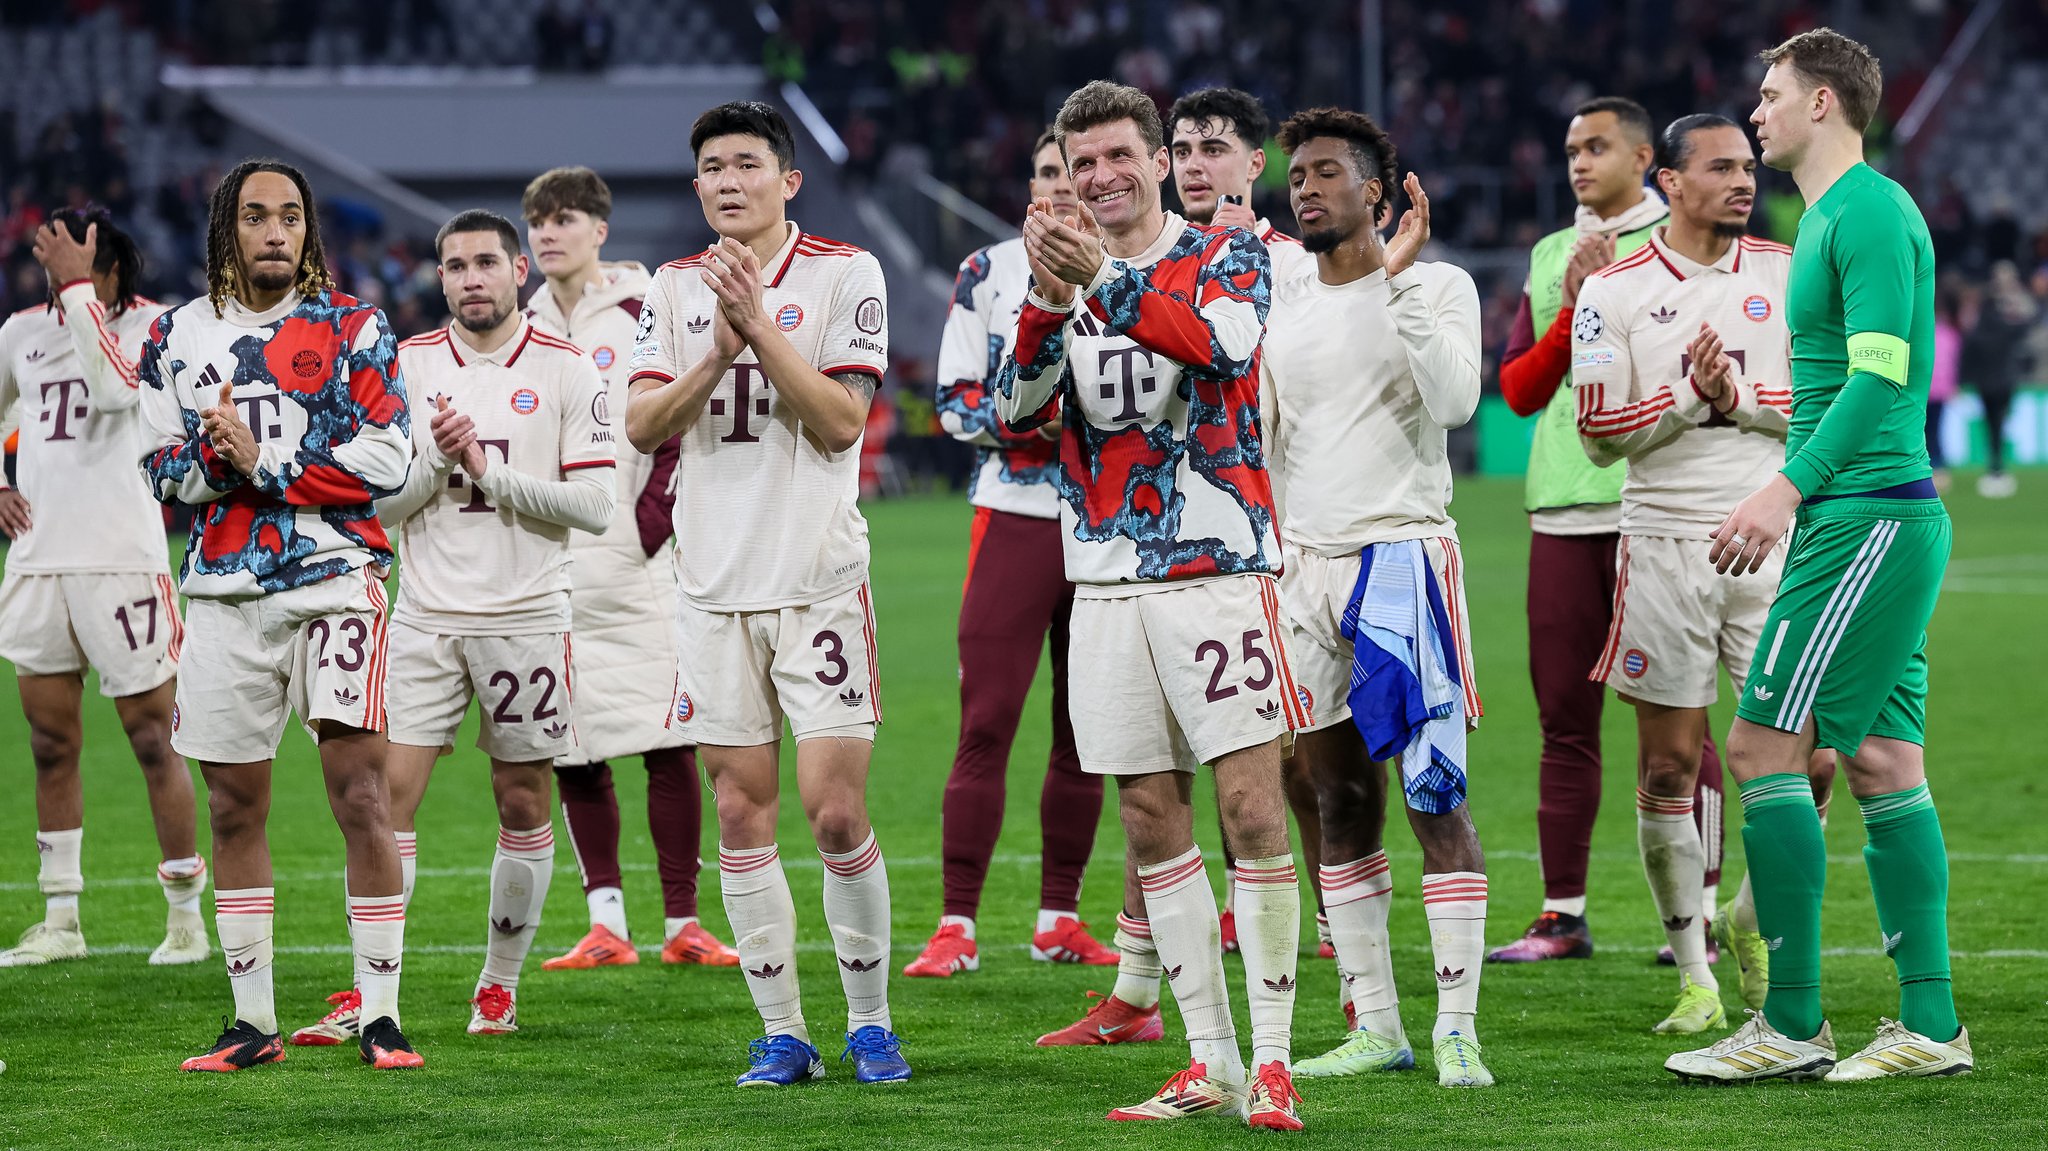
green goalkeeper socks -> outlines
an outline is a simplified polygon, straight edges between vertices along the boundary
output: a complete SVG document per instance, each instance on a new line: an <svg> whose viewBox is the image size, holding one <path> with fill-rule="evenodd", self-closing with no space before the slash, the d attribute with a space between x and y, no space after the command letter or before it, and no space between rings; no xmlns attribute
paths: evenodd
<svg viewBox="0 0 2048 1151"><path fill-rule="evenodd" d="M1952 997L1949 947L1946 920L1949 872L1941 826L1925 782L1911 789L1858 799L1868 838L1864 852L1886 954L1894 960L1900 984L1900 1022L1911 1031L1945 1043L1960 1031Z"/></svg>
<svg viewBox="0 0 2048 1151"><path fill-rule="evenodd" d="M1826 870L1825 840L1805 773L1776 773L1739 783L1745 818L1743 833L1759 928L1770 950L1769 991L1763 1012L1770 1025L1791 1038L1805 1040L1817 1035L1823 1023L1820 995L1821 910Z"/></svg>

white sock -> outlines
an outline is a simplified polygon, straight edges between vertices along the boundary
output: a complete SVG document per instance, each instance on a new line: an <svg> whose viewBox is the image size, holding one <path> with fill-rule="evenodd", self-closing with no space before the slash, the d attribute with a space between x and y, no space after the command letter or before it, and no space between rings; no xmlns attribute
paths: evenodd
<svg viewBox="0 0 2048 1151"><path fill-rule="evenodd" d="M1425 912L1431 930L1432 948L1438 983L1438 1013L1432 1037L1436 1042L1455 1031L1477 1041L1475 1019L1483 951L1488 889L1486 876L1478 871L1424 874L1422 887Z"/></svg>
<svg viewBox="0 0 2048 1151"><path fill-rule="evenodd" d="M1252 1035L1252 1067L1262 1068L1275 1061L1288 1068L1299 949L1301 894L1292 855L1281 855L1269 858L1239 860L1236 869L1236 906L1241 954L1243 958Z"/></svg>
<svg viewBox="0 0 2048 1151"><path fill-rule="evenodd" d="M1637 802L1639 849L1656 910L1670 944L1682 980L1718 989L1718 984L1706 962L1704 920L1700 914L1705 856L1701 837L1693 822L1693 797L1657 796L1638 789Z"/></svg>
<svg viewBox="0 0 2048 1151"><path fill-rule="evenodd" d="M591 926L604 926L622 939L629 939L622 890L616 887L602 887L593 889L586 894L586 898Z"/></svg>
<svg viewBox="0 0 2048 1151"><path fill-rule="evenodd" d="M1718 883L1713 884L1703 884L1701 905L1703 923L1710 924L1718 912Z"/></svg>
<svg viewBox="0 0 2048 1151"><path fill-rule="evenodd" d="M747 849L728 848L721 844L719 851L721 893L746 981L767 1035L789 1034L809 1044L809 1036L801 1010L799 985L794 956L795 909L776 846Z"/></svg>
<svg viewBox="0 0 2048 1151"><path fill-rule="evenodd" d="M509 992L516 992L523 963L537 932L552 875L555 850L551 824L528 830L501 829L491 871L486 958L477 989L495 983Z"/></svg>
<svg viewBox="0 0 2048 1151"><path fill-rule="evenodd" d="M823 902L848 1006L848 1034L870 1025L893 1031L887 996L888 965L890 944L890 897L885 864L872 828L867 838L850 852L838 854L819 851L824 864Z"/></svg>
<svg viewBox="0 0 2048 1151"><path fill-rule="evenodd" d="M664 943L673 939L687 927L699 922L699 918L694 916L686 917L666 917L664 923Z"/></svg>
<svg viewBox="0 0 2048 1151"><path fill-rule="evenodd" d="M966 939L972 941L976 939L976 921L970 917L950 915L942 915L938 925L941 929L951 926L958 926L962 928Z"/></svg>
<svg viewBox="0 0 2048 1151"><path fill-rule="evenodd" d="M1120 954L1117 977L1113 993L1115 997L1141 1010L1155 1008L1161 995L1160 984L1163 970L1152 934L1150 921L1120 913L1113 942Z"/></svg>
<svg viewBox="0 0 2048 1151"><path fill-rule="evenodd" d="M1042 907L1038 910L1035 929L1036 933L1046 933L1056 930L1061 920L1070 919L1078 920L1078 909L1051 909ZM969 938L974 937L970 926Z"/></svg>
<svg viewBox="0 0 2048 1151"><path fill-rule="evenodd" d="M1172 859L1137 869L1159 955L1188 1034L1193 1060L1206 1066L1210 1077L1239 1085L1247 1080L1236 1038L1221 955L1218 913L1197 846Z"/></svg>
<svg viewBox="0 0 2048 1151"><path fill-rule="evenodd" d="M1338 959L1340 979L1357 1014L1358 1027L1398 1043L1405 1041L1395 985L1388 928L1392 883L1387 859L1383 851L1352 862L1320 867L1320 880Z"/></svg>
<svg viewBox="0 0 2048 1151"><path fill-rule="evenodd" d="M1544 898L1540 910L1547 912L1556 912L1560 914L1582 918L1586 915L1587 897L1583 895L1577 897L1557 898Z"/></svg>
<svg viewBox="0 0 2048 1151"><path fill-rule="evenodd" d="M1747 932L1755 932L1759 930L1756 915L1756 909L1749 875L1746 870L1733 902L1732 913L1735 928Z"/></svg>
<svg viewBox="0 0 2048 1151"><path fill-rule="evenodd" d="M216 928L231 982L237 1018L269 1036L278 1032L274 1003L273 972L274 887L216 890Z"/></svg>
<svg viewBox="0 0 2048 1151"><path fill-rule="evenodd" d="M1237 864L1226 862L1223 869L1224 893L1221 910L1234 913L1236 892Z"/></svg>
<svg viewBox="0 0 2048 1151"><path fill-rule="evenodd" d="M81 861L82 827L65 830L36 832L36 844L39 856L38 887L46 897L46 922L55 927L75 929L78 925L77 898L83 887Z"/></svg>
<svg viewBox="0 0 2048 1151"><path fill-rule="evenodd" d="M386 1016L399 1023L398 1002L406 908L403 894L387 896L349 896L347 902L354 962L356 985L361 995L361 1019L364 1025Z"/></svg>
<svg viewBox="0 0 2048 1151"><path fill-rule="evenodd" d="M160 862L157 875L171 913L196 919L200 914L200 899L206 884L206 869L203 859L196 855Z"/></svg>
<svg viewBox="0 0 2048 1151"><path fill-rule="evenodd" d="M1330 923L1326 912L1318 912L1315 917L1316 934L1319 945L1330 945L1334 946Z"/></svg>
<svg viewBox="0 0 2048 1151"><path fill-rule="evenodd" d="M416 886L417 870L417 831L395 831L394 835L400 859L402 888L402 896L408 908Z"/></svg>

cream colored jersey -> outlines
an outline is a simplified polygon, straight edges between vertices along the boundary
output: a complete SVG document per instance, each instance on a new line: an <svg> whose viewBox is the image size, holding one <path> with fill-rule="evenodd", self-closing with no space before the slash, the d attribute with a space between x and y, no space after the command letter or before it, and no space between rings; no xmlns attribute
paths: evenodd
<svg viewBox="0 0 2048 1151"><path fill-rule="evenodd" d="M1276 293L1284 285L1294 280L1314 273L1317 268L1315 257L1309 253L1299 239L1278 231L1266 218L1259 218L1253 230L1267 247L1271 264L1272 287Z"/></svg>
<svg viewBox="0 0 2048 1151"><path fill-rule="evenodd" d="M1669 247L1660 227L1638 252L1589 278L1581 288L1573 323L1572 372L1579 434L1589 456L1602 466L1625 457L1630 464L1623 491L1621 529L1624 534L1704 539L1743 498L1762 487L1783 465L1791 402L1789 342L1784 316L1791 250L1783 245L1743 236L1713 265L1700 265ZM1705 322L1718 333L1734 366L1733 395L1712 403L1693 386L1689 347Z"/></svg>
<svg viewBox="0 0 2048 1151"><path fill-rule="evenodd" d="M1480 308L1474 280L1456 265L1417 262L1390 282L1382 269L1345 285L1328 285L1312 274L1276 288L1265 334L1261 401L1268 457L1281 497L1282 536L1306 552L1332 557L1356 554L1369 544L1455 535L1455 524L1448 513L1453 477L1447 457L1447 431L1467 423L1477 406L1480 388Z"/></svg>
<svg viewBox="0 0 2048 1151"><path fill-rule="evenodd" d="M841 452L829 452L808 434L749 349L724 373L695 423L683 434L674 511L683 601L705 611L730 612L769 610L815 603L857 587L866 580L869 555L866 524L856 505L861 440ZM787 240L762 269L765 311L806 362L827 376L861 373L879 379L888 363L886 293L880 265L871 254L851 245L806 234L790 222ZM642 308L632 366L632 380L672 381L711 351L716 297L701 279L701 253L659 268Z"/></svg>
<svg viewBox="0 0 2048 1151"><path fill-rule="evenodd" d="M140 413L136 360L153 322L168 308L147 300L111 316L87 280L64 287L57 310L42 304L15 314L0 329L0 413L20 402L17 475L34 527L10 545L6 564L9 574L60 574L168 571L168 554L162 513L140 471L132 465L150 445Z"/></svg>
<svg viewBox="0 0 2048 1151"><path fill-rule="evenodd" d="M614 440L603 382L582 350L523 321L513 336L488 355L468 346L462 334L446 328L401 343L397 357L414 412L415 465L403 490L378 504L379 518L397 532L402 558L396 620L433 634L505 636L567 632L571 626L569 537L572 526L592 530L606 525L614 512ZM488 463L481 478L473 481L436 447L430 422L444 396L453 409L472 417Z"/></svg>

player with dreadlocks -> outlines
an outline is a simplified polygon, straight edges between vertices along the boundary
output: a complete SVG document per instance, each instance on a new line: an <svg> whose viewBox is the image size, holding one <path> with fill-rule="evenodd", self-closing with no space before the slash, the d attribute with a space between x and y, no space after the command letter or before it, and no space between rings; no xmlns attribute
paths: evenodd
<svg viewBox="0 0 2048 1151"><path fill-rule="evenodd" d="M236 1001L236 1016L209 1052L184 1062L185 1070L227 1072L284 1059L272 995L273 879L265 826L272 760L292 710L318 745L331 808L346 842L349 916L362 1001L361 1057L379 1069L422 1065L398 1027L397 999L404 919L400 861L388 814L383 680L387 613L384 584L393 556L373 503L402 487L411 461L410 425L392 329L380 310L331 288L310 187L301 172L276 160L251 160L232 168L212 195L207 248L208 298L181 306L156 320L138 366L150 442L141 467L157 498L199 508L181 573L190 626L172 721L174 749L200 762L209 793L217 868L216 921Z"/></svg>

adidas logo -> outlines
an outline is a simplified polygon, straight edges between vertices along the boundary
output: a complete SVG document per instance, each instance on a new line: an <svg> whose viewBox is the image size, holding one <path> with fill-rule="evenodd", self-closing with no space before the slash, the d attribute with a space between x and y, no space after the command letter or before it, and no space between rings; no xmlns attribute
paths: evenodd
<svg viewBox="0 0 2048 1151"><path fill-rule="evenodd" d="M858 973L863 973L875 970L880 964L881 960L863 961L856 959L850 960L842 957L838 960L842 967L851 972Z"/></svg>
<svg viewBox="0 0 2048 1151"><path fill-rule="evenodd" d="M1901 941L1903 931L1886 934L1880 931L1883 953L1888 957L1892 956Z"/></svg>
<svg viewBox="0 0 2048 1151"><path fill-rule="evenodd" d="M54 845L38 837L36 840L36 849L39 854L51 854L54 850Z"/></svg>
<svg viewBox="0 0 2048 1151"><path fill-rule="evenodd" d="M334 696L338 705L350 709L360 702L360 696L345 688L334 690Z"/></svg>
<svg viewBox="0 0 2048 1151"><path fill-rule="evenodd" d="M1290 993L1294 991L1296 986L1294 980L1283 974L1279 980L1266 979L1262 982L1271 990L1278 993Z"/></svg>
<svg viewBox="0 0 2048 1151"><path fill-rule="evenodd" d="M396 974L400 968L400 961L397 957L389 960L373 959L366 960L368 967L374 972L380 974Z"/></svg>
<svg viewBox="0 0 2048 1151"><path fill-rule="evenodd" d="M1664 920L1664 926L1669 931L1681 931L1690 926L1693 917L1687 916L1674 916Z"/></svg>
<svg viewBox="0 0 2048 1151"><path fill-rule="evenodd" d="M785 970L786 965L765 964L759 969L747 969L747 974L752 977L764 980L775 978Z"/></svg>
<svg viewBox="0 0 2048 1151"><path fill-rule="evenodd" d="M568 732L568 725L558 721L542 729L544 734L551 739L559 739Z"/></svg>
<svg viewBox="0 0 2048 1151"><path fill-rule="evenodd" d="M26 360L31 363L41 361L45 356L45 352L40 349L36 349L29 352L26 357Z"/></svg>
<svg viewBox="0 0 2048 1151"><path fill-rule="evenodd" d="M1767 940L1767 950L1773 952L1779 950L1782 946L1784 942L1784 937L1775 937Z"/></svg>
<svg viewBox="0 0 2048 1151"><path fill-rule="evenodd" d="M1261 719L1270 721L1278 716L1280 711L1280 706L1277 701L1269 700L1256 706L1255 711Z"/></svg>
<svg viewBox="0 0 2048 1151"><path fill-rule="evenodd" d="M1176 980L1183 970L1182 966L1178 965L1164 970L1164 973L1169 982Z"/></svg>
<svg viewBox="0 0 2048 1151"><path fill-rule="evenodd" d="M499 934L507 936L515 935L524 929L525 924L514 924L509 917L492 920L491 925Z"/></svg>
<svg viewBox="0 0 2048 1151"><path fill-rule="evenodd" d="M1447 965L1437 971L1436 976L1440 984L1448 984L1453 983L1462 978L1466 973L1465 969L1452 970Z"/></svg>
<svg viewBox="0 0 2048 1151"><path fill-rule="evenodd" d="M1774 697L1774 692L1759 684L1753 690L1753 694L1756 699L1760 701L1767 701Z"/></svg>
<svg viewBox="0 0 2048 1151"><path fill-rule="evenodd" d="M710 320L705 317L698 317L686 322L686 328L690 334L701 334L707 330L710 325Z"/></svg>
<svg viewBox="0 0 2048 1151"><path fill-rule="evenodd" d="M838 698L844 705L850 708L858 708L866 702L865 694L855 689L850 689L839 694Z"/></svg>
<svg viewBox="0 0 2048 1151"><path fill-rule="evenodd" d="M1651 319L1660 324L1667 324L1675 320L1677 313L1667 307L1651 313Z"/></svg>
<svg viewBox="0 0 2048 1151"><path fill-rule="evenodd" d="M232 976L238 976L247 974L255 969L256 965L253 960L230 960L227 965L228 973Z"/></svg>

